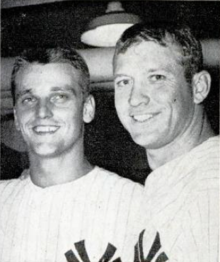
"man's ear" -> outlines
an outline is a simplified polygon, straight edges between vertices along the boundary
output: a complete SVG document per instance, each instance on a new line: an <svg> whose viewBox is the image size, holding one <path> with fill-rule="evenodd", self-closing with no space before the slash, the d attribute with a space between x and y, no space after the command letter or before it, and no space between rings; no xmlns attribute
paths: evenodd
<svg viewBox="0 0 220 262"><path fill-rule="evenodd" d="M205 100L205 99L208 95L210 91L211 83L211 78L210 74L206 71L202 71L198 73L196 73L193 77L192 81L193 95L194 99L194 103L199 104Z"/></svg>
<svg viewBox="0 0 220 262"><path fill-rule="evenodd" d="M13 109L14 117L15 126L18 132L19 130L20 132L20 125L17 117L17 113L15 108Z"/></svg>
<svg viewBox="0 0 220 262"><path fill-rule="evenodd" d="M95 100L93 96L92 95L88 95L90 96L87 96L84 102L83 113L83 120L85 123L89 123L94 119L95 113Z"/></svg>

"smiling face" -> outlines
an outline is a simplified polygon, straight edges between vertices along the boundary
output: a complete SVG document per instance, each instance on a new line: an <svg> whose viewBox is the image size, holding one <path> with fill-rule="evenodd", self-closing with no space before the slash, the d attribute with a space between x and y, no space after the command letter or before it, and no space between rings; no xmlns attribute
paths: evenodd
<svg viewBox="0 0 220 262"><path fill-rule="evenodd" d="M166 47L160 45L150 40L149 42L142 42L132 46L124 53L121 53L116 57L114 65L115 91L115 105L120 120L131 136L136 143L148 149L157 149L175 141L184 133L189 126L193 118L195 106L191 87L188 85L184 76L184 69L180 62L181 54L177 46L171 44Z"/></svg>
<svg viewBox="0 0 220 262"><path fill-rule="evenodd" d="M67 63L53 63L44 65L35 63L37 64L28 64L18 72L15 80L16 84L16 102L14 111L16 127L20 130L27 145L30 153L49 157L59 155L72 149L76 143L83 140L83 126L84 122L89 122L93 119L94 113L94 104L93 97L89 96L84 100L80 83L81 76L80 72Z"/></svg>

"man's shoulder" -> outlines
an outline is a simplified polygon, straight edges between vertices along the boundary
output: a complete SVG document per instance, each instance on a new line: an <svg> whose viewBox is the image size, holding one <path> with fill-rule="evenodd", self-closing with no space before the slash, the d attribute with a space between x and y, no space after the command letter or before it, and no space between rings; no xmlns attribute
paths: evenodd
<svg viewBox="0 0 220 262"><path fill-rule="evenodd" d="M202 169L205 167L208 168L213 165L219 163L219 140L220 142L219 136L215 136L208 139L199 145L197 146L187 153L176 159L175 159L169 163L168 162L168 166L176 166L180 165L180 166L184 165L187 171L187 167L191 168Z"/></svg>
<svg viewBox="0 0 220 262"><path fill-rule="evenodd" d="M197 184L201 181L206 181L207 184L212 182L213 180L216 185L216 182L219 178L219 166L220 162L219 157L219 136L215 136L205 141L185 154L177 158L154 170L149 177L146 182L150 186L155 188L157 185L160 189L160 186L166 187L165 185L169 186L171 184L172 186L177 183L183 184L187 183L191 183L195 180Z"/></svg>
<svg viewBox="0 0 220 262"><path fill-rule="evenodd" d="M185 160L183 156L183 160L189 161L188 164L190 164L190 159L192 165L194 164L197 168L202 167L208 167L219 163L219 143L220 141L219 136L215 136L210 138L201 144L196 147L186 155Z"/></svg>
<svg viewBox="0 0 220 262"><path fill-rule="evenodd" d="M20 189L26 184L27 176L25 174L25 170L20 177L15 179L0 180L0 196L1 200L4 196L4 198L11 194Z"/></svg>
<svg viewBox="0 0 220 262"><path fill-rule="evenodd" d="M10 179L4 180L0 180L0 190L4 190L2 189L6 188L15 186L21 182L21 179L19 178L15 179Z"/></svg>
<svg viewBox="0 0 220 262"><path fill-rule="evenodd" d="M130 179L124 178L113 172L104 169L97 166L96 171L97 169L96 176L96 180L93 180L93 187L90 191L91 195L96 194L96 192L99 192L99 199L100 203L104 204L105 207L106 203L114 210L116 208L120 208L121 212L125 211L127 209L131 210L135 214L139 209L144 196L144 186L138 183L131 181Z"/></svg>
<svg viewBox="0 0 220 262"><path fill-rule="evenodd" d="M143 188L143 186L142 185L127 178L121 176L113 172L98 166L96 168L97 172L102 179L107 183L109 184L113 184L131 188L136 188L142 190Z"/></svg>
<svg viewBox="0 0 220 262"><path fill-rule="evenodd" d="M219 151L220 140L220 136L218 135L213 137L212 137L208 139L196 147L195 146L195 151L202 152L204 153L208 151L210 152L214 152L215 153Z"/></svg>
<svg viewBox="0 0 220 262"><path fill-rule="evenodd" d="M13 194L13 191L14 193L16 189L20 182L20 179L11 179L7 180L1 180L0 183L0 202L4 201L6 199Z"/></svg>
<svg viewBox="0 0 220 262"><path fill-rule="evenodd" d="M197 200L203 199L204 194L210 195L212 198L215 197L219 189L219 166L220 162L219 157L219 137L212 137L196 147L189 152L177 158L154 170L147 179L145 186L147 195L146 196L157 210L164 208L170 205L170 208L179 208L179 204L186 206L192 203L192 199Z"/></svg>

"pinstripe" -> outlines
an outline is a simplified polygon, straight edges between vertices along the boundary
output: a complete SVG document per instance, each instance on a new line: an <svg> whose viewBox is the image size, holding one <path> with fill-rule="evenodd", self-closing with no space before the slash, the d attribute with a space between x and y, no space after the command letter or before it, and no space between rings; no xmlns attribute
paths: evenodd
<svg viewBox="0 0 220 262"><path fill-rule="evenodd" d="M145 196L143 205L146 211L144 211L152 214L151 219L155 228L160 234L160 238L164 251L171 261L190 262L210 262L217 261L218 253L218 247L219 225L218 221L219 213L219 205L218 201L219 191L219 137L213 137L203 143L184 155L160 167L151 173L145 184ZM147 237L148 227L148 222L145 222L146 226L145 246L149 246Z"/></svg>
<svg viewBox="0 0 220 262"><path fill-rule="evenodd" d="M108 244L115 246L116 251L111 261L119 257L124 261L128 262L133 260L134 244L138 238L139 232L142 231L144 226L135 217L143 196L143 188L139 185L105 170L97 167L85 176L72 182L43 189L33 185L29 177L12 181L7 181L1 182L0 189L1 201L1 208L0 212L4 210L0 223L1 227L5 228L6 232L2 239L0 239L0 246L4 246L0 253L1 262L62 262L66 261L65 253L71 250L78 260L81 261L74 244L84 240L85 248L91 262L96 262L105 254ZM9 227L12 232L9 237L8 233ZM18 217L11 217L12 214Z"/></svg>

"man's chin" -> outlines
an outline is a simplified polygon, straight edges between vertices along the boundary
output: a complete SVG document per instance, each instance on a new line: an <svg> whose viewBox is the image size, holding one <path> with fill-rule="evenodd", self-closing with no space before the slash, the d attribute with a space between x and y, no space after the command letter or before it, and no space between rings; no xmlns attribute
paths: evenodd
<svg viewBox="0 0 220 262"><path fill-rule="evenodd" d="M59 153L57 149L57 148L46 146L40 146L42 147L32 148L30 149L30 153L37 156L47 158L51 158L55 157L60 154Z"/></svg>
<svg viewBox="0 0 220 262"><path fill-rule="evenodd" d="M131 136L134 142L140 146L146 149L156 149L159 147L158 140L160 139L158 139L154 136L146 134L145 135L143 134L131 134Z"/></svg>

